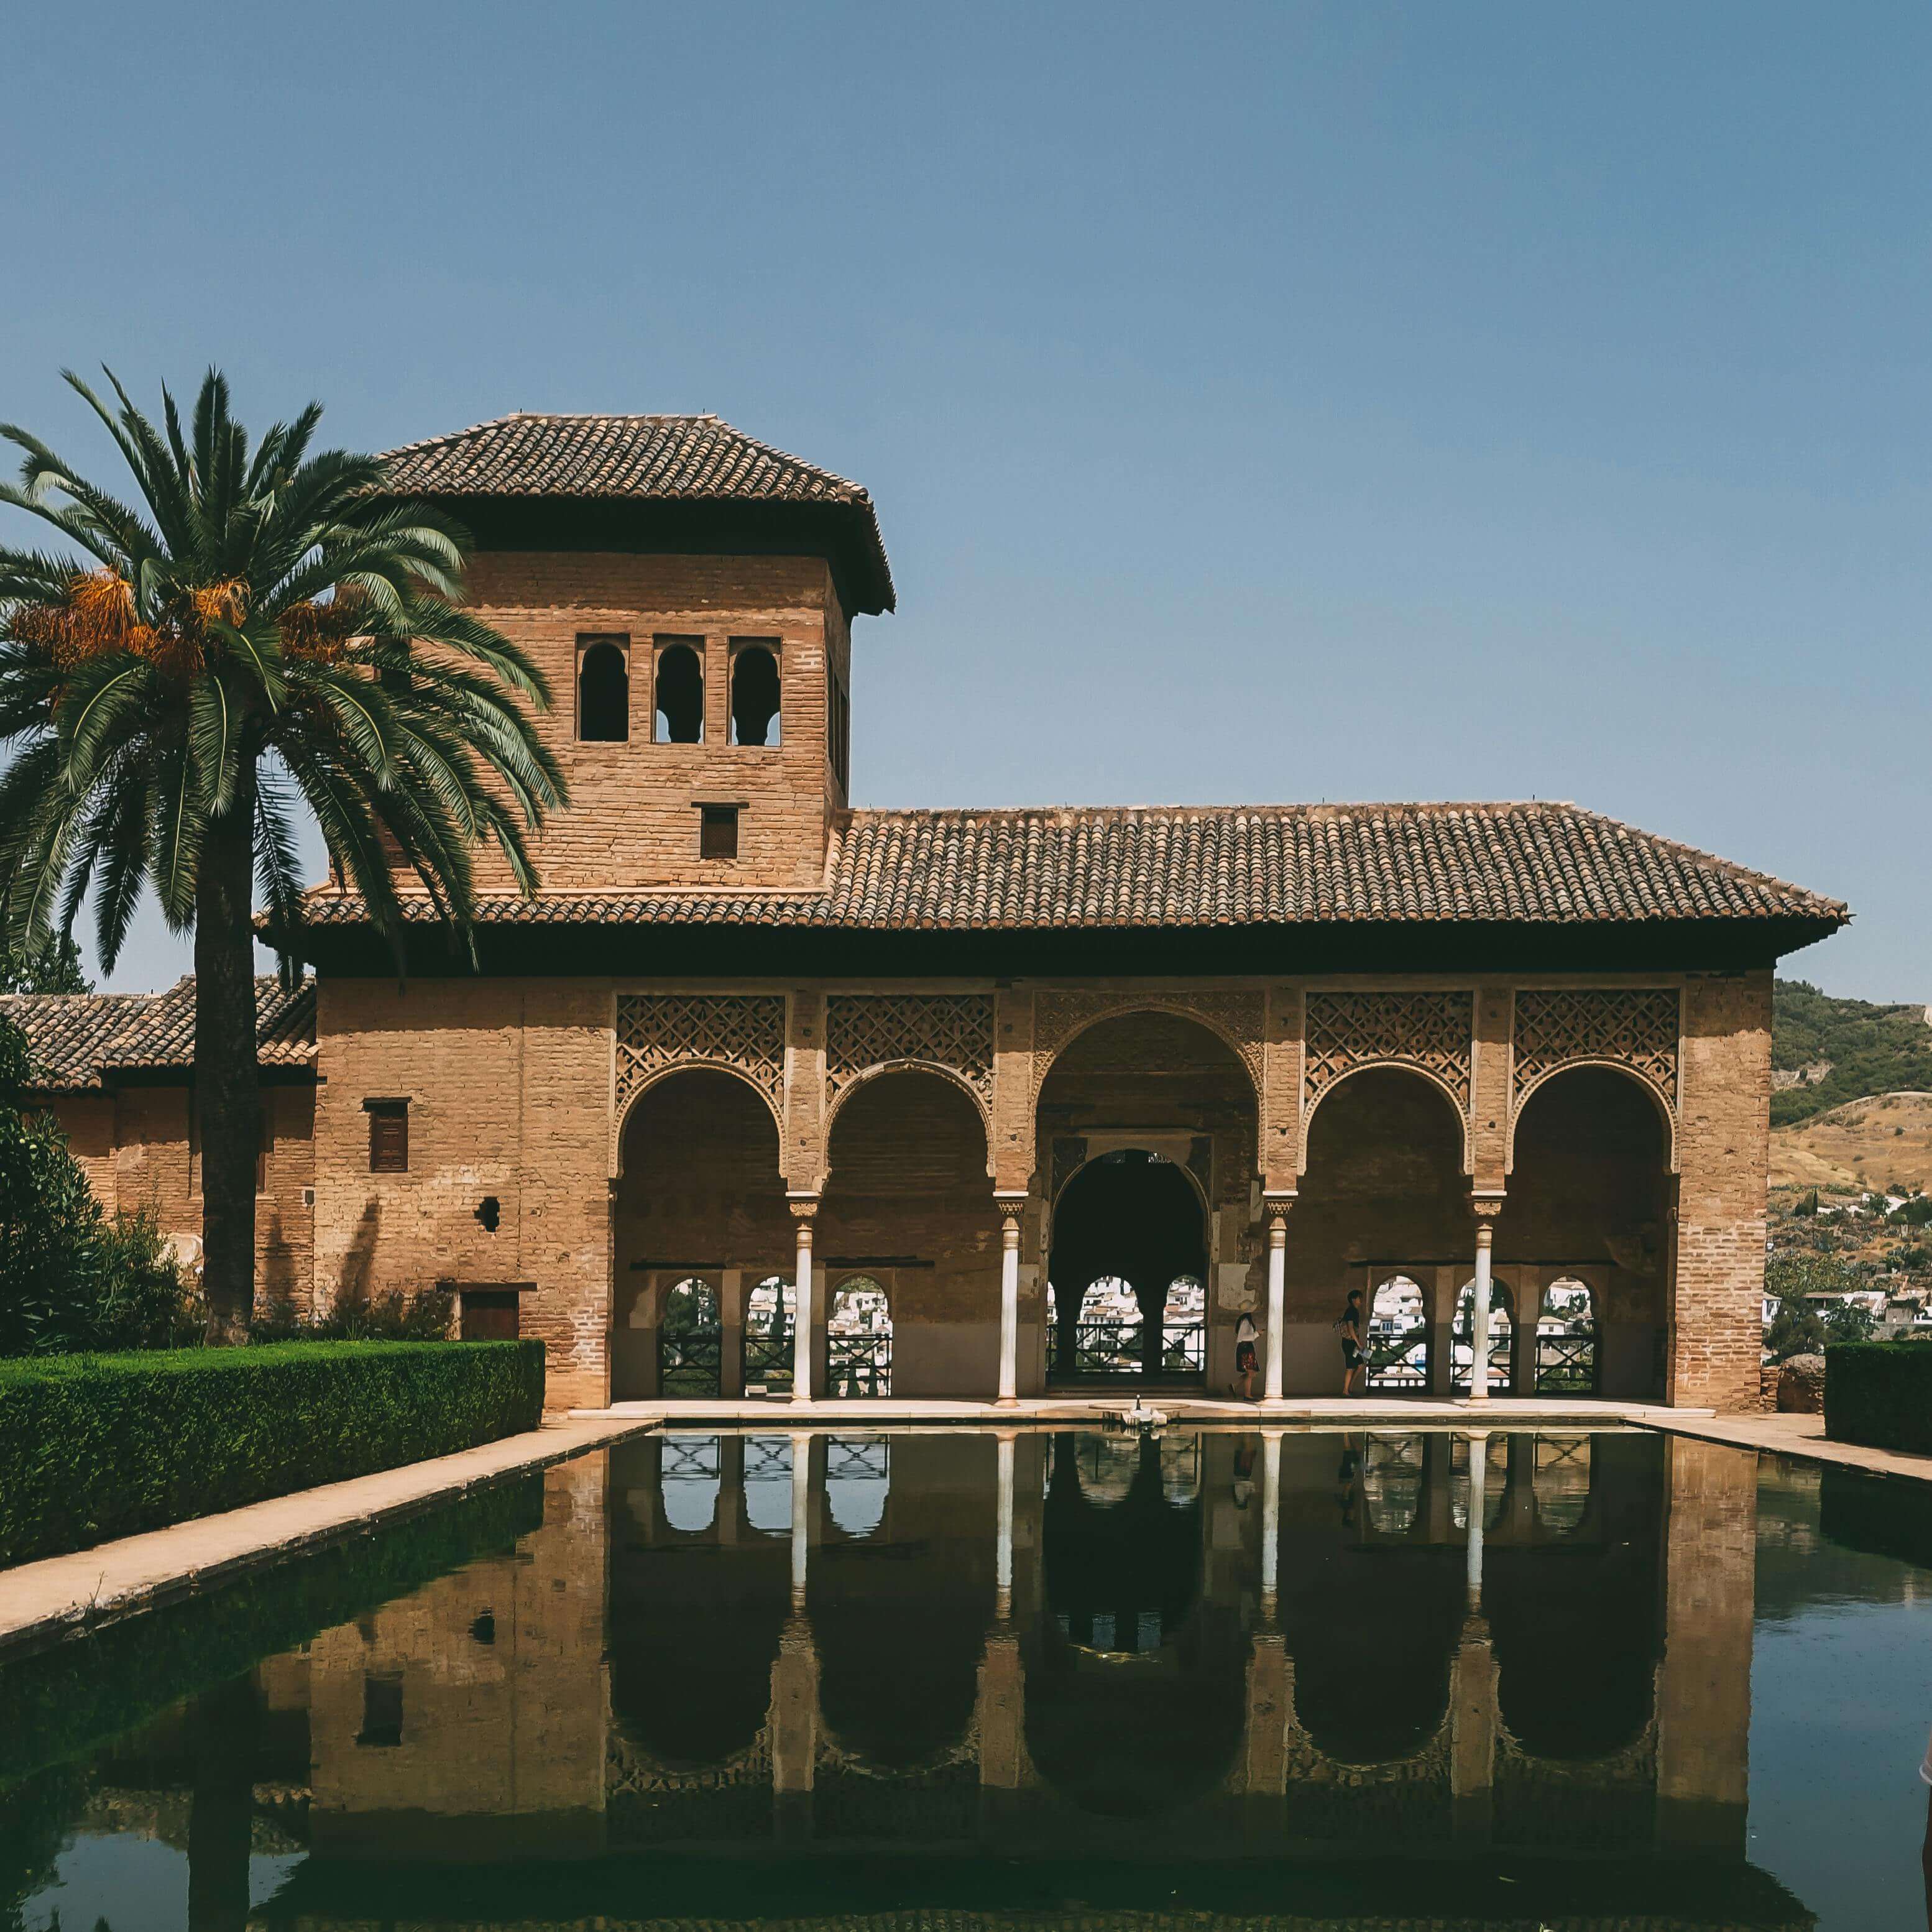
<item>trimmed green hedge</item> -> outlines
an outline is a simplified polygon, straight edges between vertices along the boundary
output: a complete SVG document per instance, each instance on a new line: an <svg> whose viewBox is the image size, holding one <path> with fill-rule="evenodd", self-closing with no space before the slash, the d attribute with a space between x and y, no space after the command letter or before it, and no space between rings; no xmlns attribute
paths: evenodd
<svg viewBox="0 0 1932 1932"><path fill-rule="evenodd" d="M462 1450L538 1426L544 1389L543 1346L537 1342L328 1342L107 1355L38 1358L0 1362L0 1566L50 1556L314 1486Z"/></svg>
<svg viewBox="0 0 1932 1932"><path fill-rule="evenodd" d="M1834 1344L1826 1348L1825 1430L1828 1439L1913 1453L1932 1454L1932 1342L1862 1342Z"/></svg>

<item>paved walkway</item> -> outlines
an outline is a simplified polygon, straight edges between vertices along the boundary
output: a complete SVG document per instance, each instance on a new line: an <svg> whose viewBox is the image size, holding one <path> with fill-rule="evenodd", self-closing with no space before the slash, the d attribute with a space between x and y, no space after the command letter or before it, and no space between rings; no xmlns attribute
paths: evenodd
<svg viewBox="0 0 1932 1932"><path fill-rule="evenodd" d="M1665 1411L1646 1426L1742 1448L1770 1451L1814 1462L1925 1480L1932 1480L1932 1457L1826 1440L1822 1415L1780 1413L1699 1417L1686 1412Z"/></svg>
<svg viewBox="0 0 1932 1932"><path fill-rule="evenodd" d="M795 1404L788 1398L686 1397L650 1402L621 1402L604 1409L572 1411L572 1418L645 1420L680 1428L751 1425L783 1430L794 1427L965 1424L999 1426L1098 1422L1126 1414L1136 1397L1130 1390L1100 1396L1028 1397L1008 1406L984 1400L877 1397L822 1399ZM1478 1403L1461 1397L1297 1398L1270 1405L1156 1393L1142 1398L1148 1406L1175 1423L1399 1429L1431 1423L1460 1426L1612 1426L1712 1412L1672 1410L1651 1403L1594 1400L1493 1397Z"/></svg>
<svg viewBox="0 0 1932 1932"><path fill-rule="evenodd" d="M313 1489L0 1571L0 1653L99 1624L194 1592L252 1568L316 1547L340 1536L413 1514L496 1480L550 1465L652 1426L638 1418L590 1420L556 1418L533 1430L456 1454Z"/></svg>

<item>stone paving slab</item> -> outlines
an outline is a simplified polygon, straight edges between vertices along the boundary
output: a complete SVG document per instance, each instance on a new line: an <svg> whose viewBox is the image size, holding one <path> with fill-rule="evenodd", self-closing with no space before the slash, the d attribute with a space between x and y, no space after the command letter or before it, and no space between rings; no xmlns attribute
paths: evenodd
<svg viewBox="0 0 1932 1932"><path fill-rule="evenodd" d="M1433 1423L1461 1427L1564 1426L1612 1427L1674 1416L1708 1416L1709 1410L1673 1410L1651 1403L1577 1399L1493 1397L1477 1402L1465 1398L1296 1398L1273 1404L1151 1394L1144 1400L1166 1419L1179 1423L1394 1429ZM826 1426L971 1424L998 1427L1105 1421L1126 1413L1133 1398L1128 1390L1101 1396L1030 1396L1009 1406L980 1400L879 1397L830 1398L794 1404L788 1398L684 1398L616 1403L605 1409L571 1411L573 1418L639 1418L677 1428L750 1425L777 1429Z"/></svg>
<svg viewBox="0 0 1932 1932"><path fill-rule="evenodd" d="M1785 1413L1697 1417L1683 1412L1664 1412L1644 1426L1742 1448L1770 1451L1806 1460L1922 1480L1932 1480L1932 1457L1826 1440L1822 1415Z"/></svg>
<svg viewBox="0 0 1932 1932"><path fill-rule="evenodd" d="M644 1432L656 1425L644 1418L549 1419L539 1428L458 1453L309 1490L0 1571L0 1654L76 1633L205 1589L247 1570L309 1550L342 1536L437 1506L457 1496Z"/></svg>

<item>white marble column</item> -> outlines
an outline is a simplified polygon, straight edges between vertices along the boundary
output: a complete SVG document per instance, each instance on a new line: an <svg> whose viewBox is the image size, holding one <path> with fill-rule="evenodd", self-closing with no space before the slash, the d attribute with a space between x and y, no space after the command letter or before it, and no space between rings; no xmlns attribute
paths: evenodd
<svg viewBox="0 0 1932 1932"><path fill-rule="evenodd" d="M1013 1568L1014 1502L1016 1443L1012 1432L1002 1429L997 1436L998 1497L996 1557L996 1616L1003 1624L1011 1618Z"/></svg>
<svg viewBox="0 0 1932 1932"><path fill-rule="evenodd" d="M1468 1491L1466 1556L1466 1584L1468 1603L1472 1611L1480 1607L1482 1590L1484 1520L1486 1511L1487 1432L1477 1430L1468 1436Z"/></svg>
<svg viewBox="0 0 1932 1932"><path fill-rule="evenodd" d="M996 1204L1001 1216L1001 1262L998 1402L1002 1406L1014 1406L1017 1401L1017 1360L1019 1257L1025 1195L997 1195Z"/></svg>
<svg viewBox="0 0 1932 1932"><path fill-rule="evenodd" d="M1264 1198L1264 1206L1268 1226L1268 1260L1264 1400L1277 1403L1283 1399L1286 1219L1294 1197L1278 1196Z"/></svg>
<svg viewBox="0 0 1932 1932"><path fill-rule="evenodd" d="M818 1203L817 1196L790 1197L788 1204L795 1221L796 1251L794 1301L794 1364L792 1400L796 1403L809 1402L812 1396L812 1349L814 1324L813 1268L814 1219Z"/></svg>
<svg viewBox="0 0 1932 1932"><path fill-rule="evenodd" d="M1471 1400L1486 1400L1489 1396L1489 1360L1490 1307L1492 1294L1492 1252L1496 1218L1502 1205L1499 1197L1478 1196L1472 1201L1472 1210L1477 1219L1475 1271L1472 1294Z"/></svg>

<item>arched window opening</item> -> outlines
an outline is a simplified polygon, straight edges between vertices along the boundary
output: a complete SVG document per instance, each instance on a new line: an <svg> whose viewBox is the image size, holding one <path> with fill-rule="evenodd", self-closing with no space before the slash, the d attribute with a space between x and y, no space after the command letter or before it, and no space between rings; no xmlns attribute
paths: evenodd
<svg viewBox="0 0 1932 1932"><path fill-rule="evenodd" d="M1545 1292L1536 1329L1535 1385L1537 1394L1588 1395L1595 1394L1598 1381L1598 1328L1594 1297L1587 1284L1571 1277L1553 1281Z"/></svg>
<svg viewBox="0 0 1932 1932"><path fill-rule="evenodd" d="M1592 1478L1592 1442L1588 1435L1556 1436L1539 1435L1534 1438L1532 1489L1538 1528L1555 1535L1567 1534L1580 1526L1588 1509Z"/></svg>
<svg viewBox="0 0 1932 1932"><path fill-rule="evenodd" d="M862 1538L874 1533L883 1522L890 1482L890 1444L883 1440L830 1438L826 1441L825 1487L828 1512L835 1526L848 1537Z"/></svg>
<svg viewBox="0 0 1932 1932"><path fill-rule="evenodd" d="M793 1442L788 1436L747 1436L743 1443L743 1486L747 1521L754 1532L771 1537L789 1536L791 1520Z"/></svg>
<svg viewBox="0 0 1932 1932"><path fill-rule="evenodd" d="M890 1303L885 1290L878 1281L863 1276L853 1277L842 1284L831 1298L826 1319L827 1387L834 1396L886 1396L891 1393L892 1333Z"/></svg>
<svg viewBox="0 0 1932 1932"><path fill-rule="evenodd" d="M1487 1436L1482 1443L1484 1460L1483 1522L1486 1530L1494 1528L1502 1520L1505 1510L1510 1439L1502 1433ZM1466 1531L1470 1519L1472 1436L1460 1436L1452 1439L1450 1470L1450 1514L1456 1529Z"/></svg>
<svg viewBox="0 0 1932 1932"><path fill-rule="evenodd" d="M616 640L603 639L586 644L581 650L578 669L578 736L580 742L626 742L629 735L628 670L625 649Z"/></svg>
<svg viewBox="0 0 1932 1932"><path fill-rule="evenodd" d="M720 1393L722 1334L717 1294L711 1285L697 1276L674 1283L666 1294L659 1331L659 1389L664 1396L716 1396Z"/></svg>
<svg viewBox="0 0 1932 1932"><path fill-rule="evenodd" d="M704 672L698 651L690 644L680 642L661 645L657 652L656 670L656 741L674 743L702 743L704 738Z"/></svg>
<svg viewBox="0 0 1932 1932"><path fill-rule="evenodd" d="M781 687L778 655L770 646L748 643L734 646L731 668L731 742L740 746L776 746L781 741Z"/></svg>
<svg viewBox="0 0 1932 1932"><path fill-rule="evenodd" d="M1511 1309L1508 1290L1499 1280L1492 1279L1489 1322L1487 1386L1492 1391L1507 1391L1510 1386L1513 1336ZM1452 1384L1456 1390L1466 1391L1472 1386L1474 1280L1462 1285L1456 1305L1451 1343Z"/></svg>
<svg viewBox="0 0 1932 1932"><path fill-rule="evenodd" d="M712 1528L716 1516L721 1486L721 1439L715 1435L700 1436L668 1436L663 1438L660 1481L666 1521L673 1530L686 1534L704 1534Z"/></svg>
<svg viewBox="0 0 1932 1932"><path fill-rule="evenodd" d="M792 1285L774 1275L755 1283L747 1296L743 1340L743 1384L747 1395L790 1391L794 1384L796 1294Z"/></svg>
<svg viewBox="0 0 1932 1932"><path fill-rule="evenodd" d="M1428 1325L1424 1294L1419 1285L1406 1275L1397 1274L1382 1282L1374 1291L1367 1328L1367 1388L1382 1393L1426 1394L1428 1380Z"/></svg>
<svg viewBox="0 0 1932 1932"><path fill-rule="evenodd" d="M1413 1530L1419 1518L1424 1479L1424 1438L1418 1436L1371 1435L1368 1440L1363 1471L1363 1488L1369 1528L1379 1535L1404 1536Z"/></svg>
<svg viewBox="0 0 1932 1932"><path fill-rule="evenodd" d="M1169 1374L1201 1375L1205 1370L1206 1312L1204 1288L1200 1278L1190 1274L1177 1276L1168 1287L1163 1311L1161 1342L1162 1372Z"/></svg>
<svg viewBox="0 0 1932 1932"><path fill-rule="evenodd" d="M1080 1298L1069 1347L1058 1326L1049 1333L1049 1374L1112 1376L1139 1375L1144 1372L1144 1317L1132 1284L1118 1276L1100 1276L1088 1284Z"/></svg>

